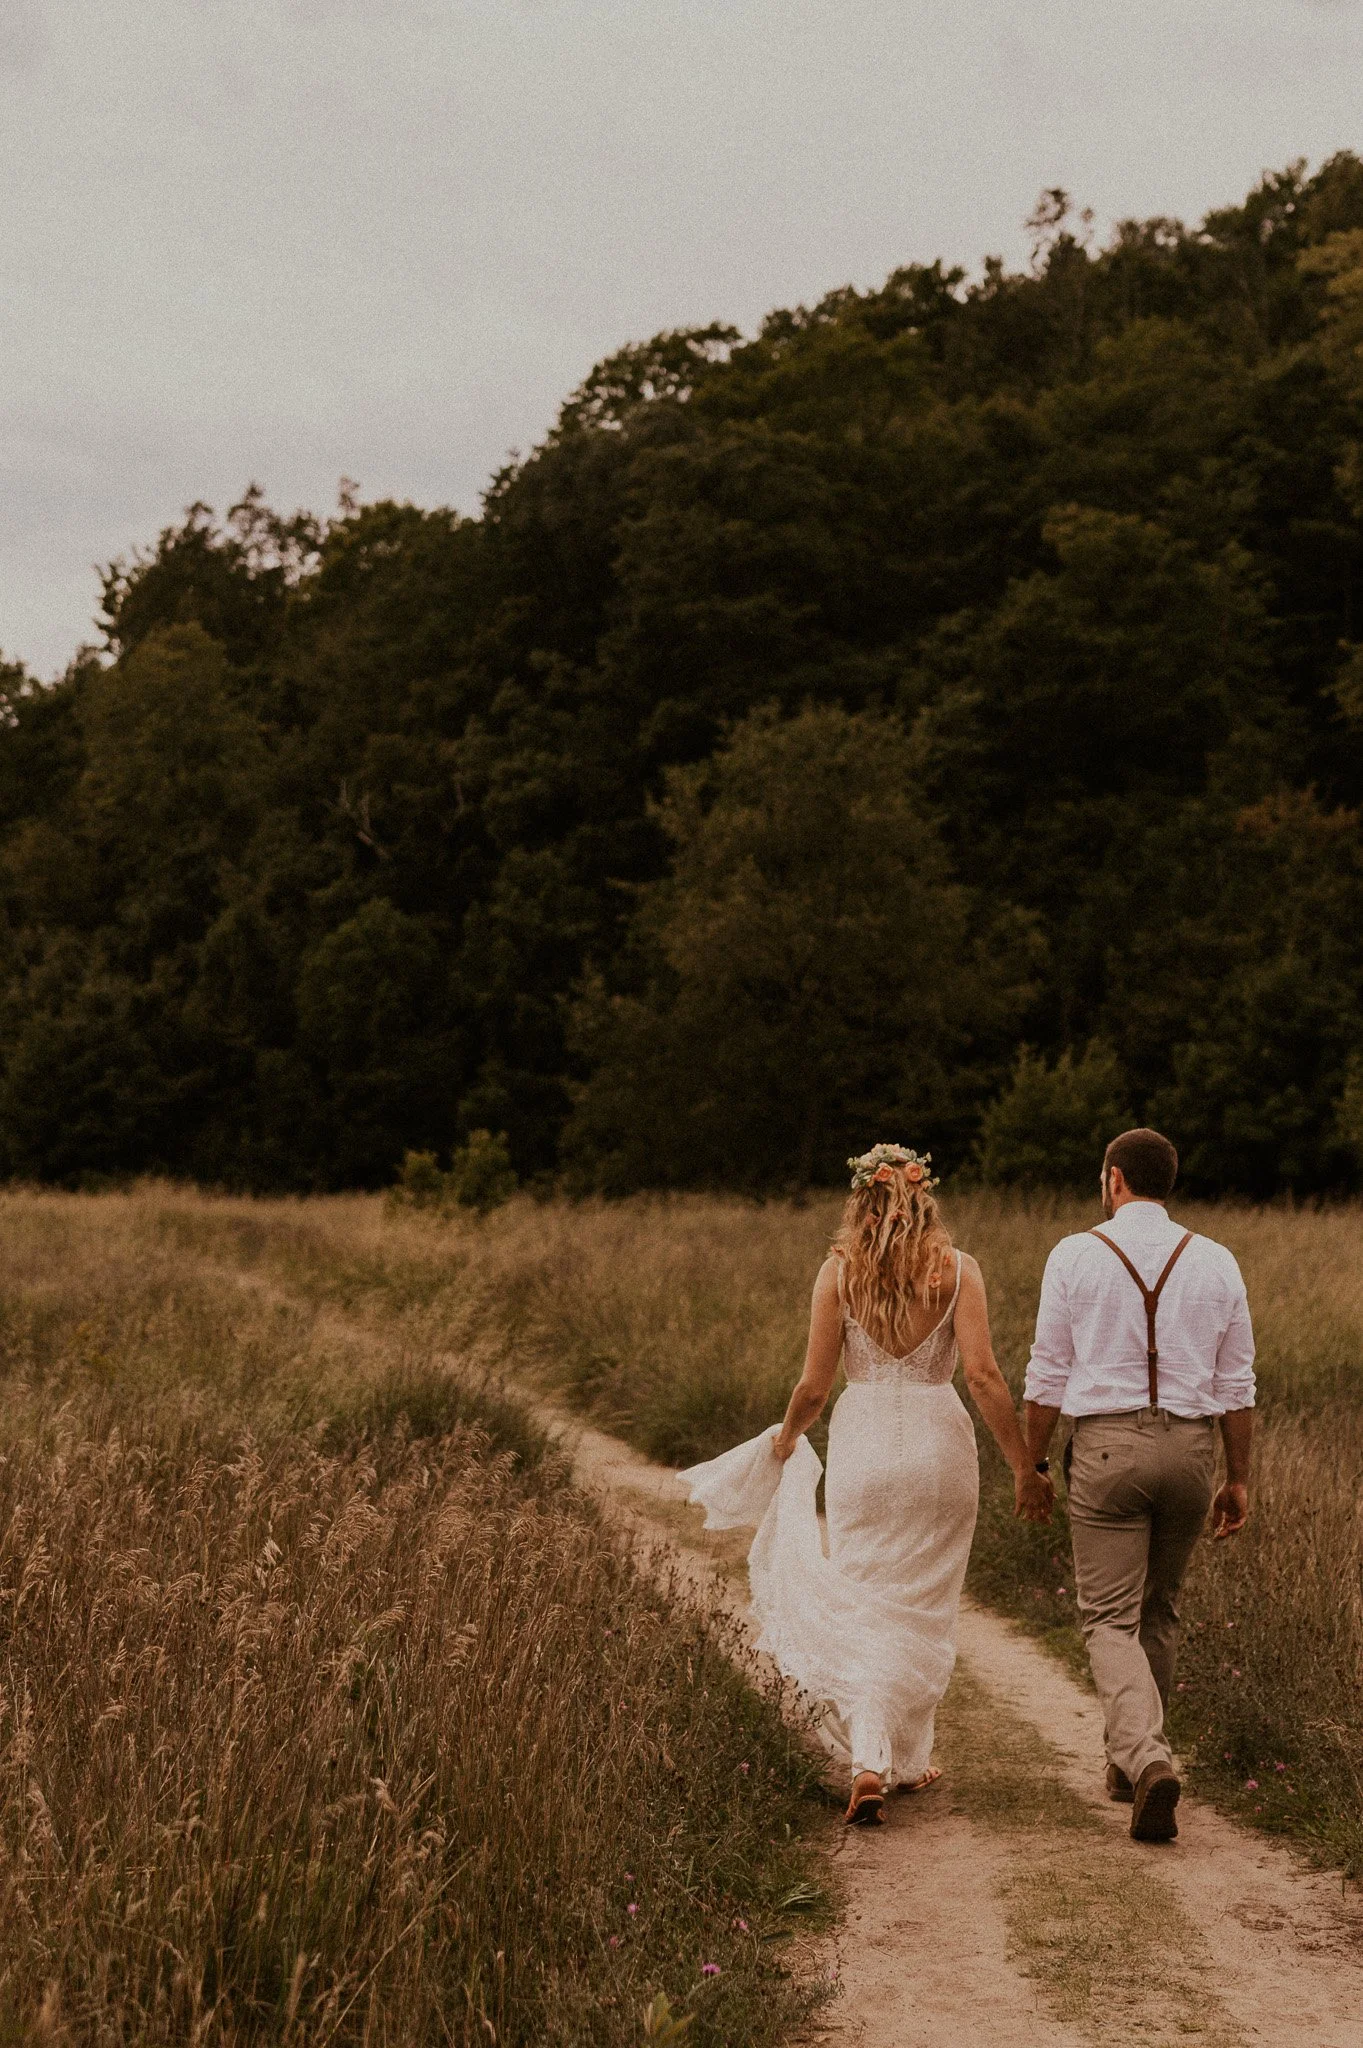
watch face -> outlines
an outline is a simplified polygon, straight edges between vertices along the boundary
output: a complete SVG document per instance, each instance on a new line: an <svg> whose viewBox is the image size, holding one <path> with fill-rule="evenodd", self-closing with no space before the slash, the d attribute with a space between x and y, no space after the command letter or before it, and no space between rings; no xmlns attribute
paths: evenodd
<svg viewBox="0 0 1363 2048"><path fill-rule="evenodd" d="M1035 1470L1039 1473L1045 1476L1049 1471L1049 1457L1036 1462Z"/></svg>

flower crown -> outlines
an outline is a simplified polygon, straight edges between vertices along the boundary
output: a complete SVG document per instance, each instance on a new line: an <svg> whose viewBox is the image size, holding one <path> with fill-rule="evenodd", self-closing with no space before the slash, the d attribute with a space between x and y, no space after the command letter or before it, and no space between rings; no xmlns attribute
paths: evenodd
<svg viewBox="0 0 1363 2048"><path fill-rule="evenodd" d="M859 1191L872 1184L890 1182L896 1170L902 1170L907 1181L920 1192L929 1192L939 1184L939 1178L930 1173L931 1154L919 1155L916 1151L894 1144L880 1143L859 1157L848 1158L847 1164L852 1170L851 1190Z"/></svg>

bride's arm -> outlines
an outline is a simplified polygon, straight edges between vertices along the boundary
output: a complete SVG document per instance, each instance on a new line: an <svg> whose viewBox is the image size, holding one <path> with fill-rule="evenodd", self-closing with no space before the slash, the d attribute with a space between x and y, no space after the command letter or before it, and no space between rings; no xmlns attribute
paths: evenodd
<svg viewBox="0 0 1363 2048"><path fill-rule="evenodd" d="M803 1374L792 1393L781 1429L773 1442L773 1453L783 1461L791 1456L800 1437L820 1415L836 1376L842 1345L842 1314L838 1291L838 1261L830 1256L820 1269L814 1286L806 1357Z"/></svg>
<svg viewBox="0 0 1363 2048"><path fill-rule="evenodd" d="M967 1255L962 1258L961 1288L955 1315L955 1330L967 1384L982 1416L1013 1471L1015 1480L1015 1513L1035 1521L1049 1521L1055 1491L1049 1478L1036 1471L1009 1391L993 1353L985 1285L977 1263Z"/></svg>

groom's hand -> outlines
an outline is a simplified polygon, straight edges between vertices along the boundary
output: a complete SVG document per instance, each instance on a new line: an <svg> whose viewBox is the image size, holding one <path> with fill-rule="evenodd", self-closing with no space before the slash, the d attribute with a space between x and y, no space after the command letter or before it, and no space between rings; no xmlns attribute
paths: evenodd
<svg viewBox="0 0 1363 2048"><path fill-rule="evenodd" d="M1049 1476L1031 1469L1017 1474L1015 1480L1015 1516L1036 1523L1050 1523L1055 1495L1054 1485Z"/></svg>
<svg viewBox="0 0 1363 2048"><path fill-rule="evenodd" d="M1246 1484L1228 1482L1220 1488L1212 1503L1213 1538L1217 1540L1236 1535L1244 1528L1248 1514L1248 1490Z"/></svg>

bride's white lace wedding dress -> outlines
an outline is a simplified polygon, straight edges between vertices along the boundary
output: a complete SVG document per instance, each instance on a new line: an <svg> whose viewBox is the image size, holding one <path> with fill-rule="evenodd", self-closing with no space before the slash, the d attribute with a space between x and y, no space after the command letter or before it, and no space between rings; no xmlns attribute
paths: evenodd
<svg viewBox="0 0 1363 2048"><path fill-rule="evenodd" d="M929 1768L935 1710L953 1671L958 1605L977 1514L979 1482L975 1430L952 1384L957 1357L954 1321L962 1271L958 1252L954 1295L940 1323L911 1353L893 1359L843 1309L845 1387L830 1421L826 1483L827 1555L815 1507L821 1462L804 1436L784 1466L771 1453L776 1428L682 1474L692 1501L705 1506L708 1528L758 1524L749 1559L752 1603L765 1649L821 1710L820 1726L830 1750L857 1770L878 1770L889 1782L912 1783Z"/></svg>

